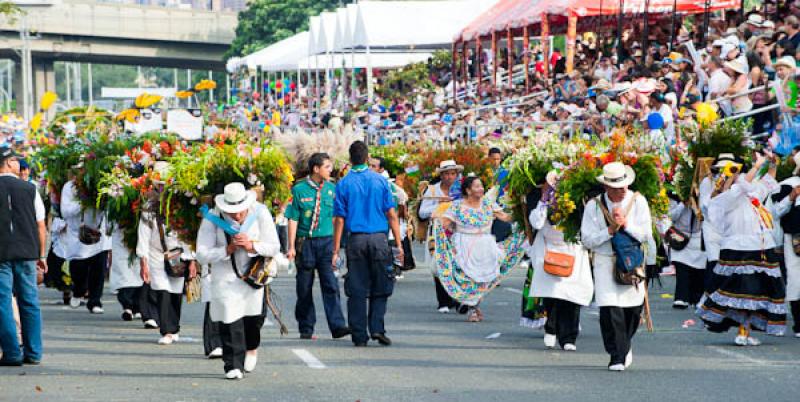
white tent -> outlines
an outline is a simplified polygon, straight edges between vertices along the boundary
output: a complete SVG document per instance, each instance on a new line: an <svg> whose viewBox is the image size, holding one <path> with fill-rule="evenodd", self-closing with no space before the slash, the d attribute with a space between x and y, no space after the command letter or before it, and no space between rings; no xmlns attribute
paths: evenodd
<svg viewBox="0 0 800 402"><path fill-rule="evenodd" d="M364 53L356 53L355 55L345 54L335 54L330 58L319 58L319 69L339 68L344 67L348 69L355 68L365 68L371 64L371 68L385 69L401 67L413 63L424 62L433 55L430 53L422 52L402 53L391 52L393 53L372 53L368 55ZM312 56L301 60L297 66L300 70L311 69L315 69L315 64L314 57Z"/></svg>
<svg viewBox="0 0 800 402"><path fill-rule="evenodd" d="M495 4L498 0L450 0L446 1L361 1L357 4L358 12L352 40L348 47L379 49L420 49L449 48L453 38L472 21Z"/></svg>
<svg viewBox="0 0 800 402"><path fill-rule="evenodd" d="M308 53L308 47L310 35L308 31L304 31L277 43L267 48L271 50L263 58L258 65L264 71L273 71L292 70L296 69L299 61L307 57Z"/></svg>

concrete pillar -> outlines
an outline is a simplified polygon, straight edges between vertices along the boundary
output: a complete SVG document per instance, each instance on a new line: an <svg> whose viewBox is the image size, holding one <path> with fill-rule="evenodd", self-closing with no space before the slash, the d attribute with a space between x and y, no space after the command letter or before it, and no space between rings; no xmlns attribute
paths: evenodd
<svg viewBox="0 0 800 402"><path fill-rule="evenodd" d="M42 59L34 58L32 62L33 68L33 82L34 80L33 94L35 103L34 108L35 112L39 112L39 106L44 93L48 91L55 92L56 90L56 83L54 65L54 61L51 59ZM48 119L52 117L55 113L54 108L51 108L47 116Z"/></svg>
<svg viewBox="0 0 800 402"><path fill-rule="evenodd" d="M22 64L19 59L15 59L13 64L12 85L12 95L16 102L16 108L17 112L20 116L24 115L24 107L23 84Z"/></svg>

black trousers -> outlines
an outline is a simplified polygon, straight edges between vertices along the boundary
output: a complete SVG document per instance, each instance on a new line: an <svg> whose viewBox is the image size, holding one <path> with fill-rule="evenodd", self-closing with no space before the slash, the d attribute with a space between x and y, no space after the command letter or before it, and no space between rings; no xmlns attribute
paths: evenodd
<svg viewBox="0 0 800 402"><path fill-rule="evenodd" d="M579 331L580 310L581 306L572 302L564 300L552 298L546 298L543 301L547 316L545 327L545 333L557 336L559 344L563 347L567 343L575 344Z"/></svg>
<svg viewBox="0 0 800 402"><path fill-rule="evenodd" d="M791 301L790 306L794 322L793 329L794 333L800 333L800 301Z"/></svg>
<svg viewBox="0 0 800 402"><path fill-rule="evenodd" d="M117 298L124 311L125 310L131 310L133 314L140 313L139 305L140 297L140 292L142 291L142 287L128 287L118 289L117 294Z"/></svg>
<svg viewBox="0 0 800 402"><path fill-rule="evenodd" d="M158 301L157 296L146 282L140 289L138 307L141 314L142 321L145 322L152 319L158 324L160 320L159 319Z"/></svg>
<svg viewBox="0 0 800 402"><path fill-rule="evenodd" d="M246 352L250 350L254 350L258 348L261 340L260 331L265 319L264 314L256 316L247 316L229 324L219 323L219 333L223 351L224 369L226 373L231 370L238 369L243 371L244 367L244 360Z"/></svg>
<svg viewBox="0 0 800 402"><path fill-rule="evenodd" d="M616 307L612 306L600 307L600 321L601 331L605 349L610 356L610 365L625 363L625 358L631 347L631 341L637 330L640 322L643 305L632 307Z"/></svg>
<svg viewBox="0 0 800 402"><path fill-rule="evenodd" d="M220 348L223 346L220 332L221 322L213 322L210 317L209 309L210 303L205 303L205 308L203 328L203 339L205 356L207 356L215 349Z"/></svg>
<svg viewBox="0 0 800 402"><path fill-rule="evenodd" d="M161 335L172 334L177 334L180 330L180 324L181 310L183 295L171 293L167 291L161 290L156 291L151 289L150 291L156 295L159 327Z"/></svg>
<svg viewBox="0 0 800 402"><path fill-rule="evenodd" d="M70 261L70 272L73 283L73 297L88 297L87 308L90 310L95 307L102 307L101 297L102 297L105 275L105 271L108 260L108 251L103 251L91 257L84 259Z"/></svg>
<svg viewBox="0 0 800 402"><path fill-rule="evenodd" d="M445 307L454 308L458 307L460 303L451 297L441 283L439 277L434 275L434 280L435 284L438 307L439 308Z"/></svg>
<svg viewBox="0 0 800 402"><path fill-rule="evenodd" d="M52 244L47 257L48 271L45 275L45 283L47 287L51 287L63 292L69 291L71 290L70 286L65 283L64 274L62 268L66 260L54 254Z"/></svg>
<svg viewBox="0 0 800 402"><path fill-rule="evenodd" d="M675 301L683 301L695 306L702 296L705 289L705 270L693 268L685 264L678 262L672 262L676 270Z"/></svg>

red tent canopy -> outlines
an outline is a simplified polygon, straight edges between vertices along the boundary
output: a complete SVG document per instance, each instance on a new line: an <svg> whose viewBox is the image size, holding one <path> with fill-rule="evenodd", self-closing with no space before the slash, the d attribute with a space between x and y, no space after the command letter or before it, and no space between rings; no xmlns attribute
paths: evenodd
<svg viewBox="0 0 800 402"><path fill-rule="evenodd" d="M509 28L517 28L540 23L542 14L547 14L551 16L551 33L558 33L557 26L569 16L574 15L579 18L578 31L588 31L596 24L586 23L581 23L581 19L588 17L601 17L609 18L619 14L620 2L616 0L501 0L497 5L476 19L462 31L456 40L467 41L472 40L479 36L484 36L493 31L504 31ZM652 15L668 15L672 13L674 5L678 15L705 13L705 0L649 0L648 12ZM623 15L644 15L646 0L623 0ZM741 0L711 0L709 11L725 10L740 7Z"/></svg>

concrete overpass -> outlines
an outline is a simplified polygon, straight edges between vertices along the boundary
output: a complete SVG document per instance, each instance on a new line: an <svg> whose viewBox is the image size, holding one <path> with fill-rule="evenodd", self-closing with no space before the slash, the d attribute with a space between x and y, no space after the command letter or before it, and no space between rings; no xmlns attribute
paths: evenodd
<svg viewBox="0 0 800 402"><path fill-rule="evenodd" d="M222 71L225 67L223 56L234 38L237 19L236 13L213 11L173 9L157 7L94 2L90 0L55 0L48 6L24 7L26 15L12 24L5 20L0 21L0 57L9 58L19 61L18 50L27 47L30 51L33 79L32 92L35 99L48 90L55 90L54 61L61 61L106 64L123 64ZM22 94L22 79L15 78L14 93ZM14 77L23 77L22 63L17 62ZM27 26L29 40L24 40L20 32Z"/></svg>

